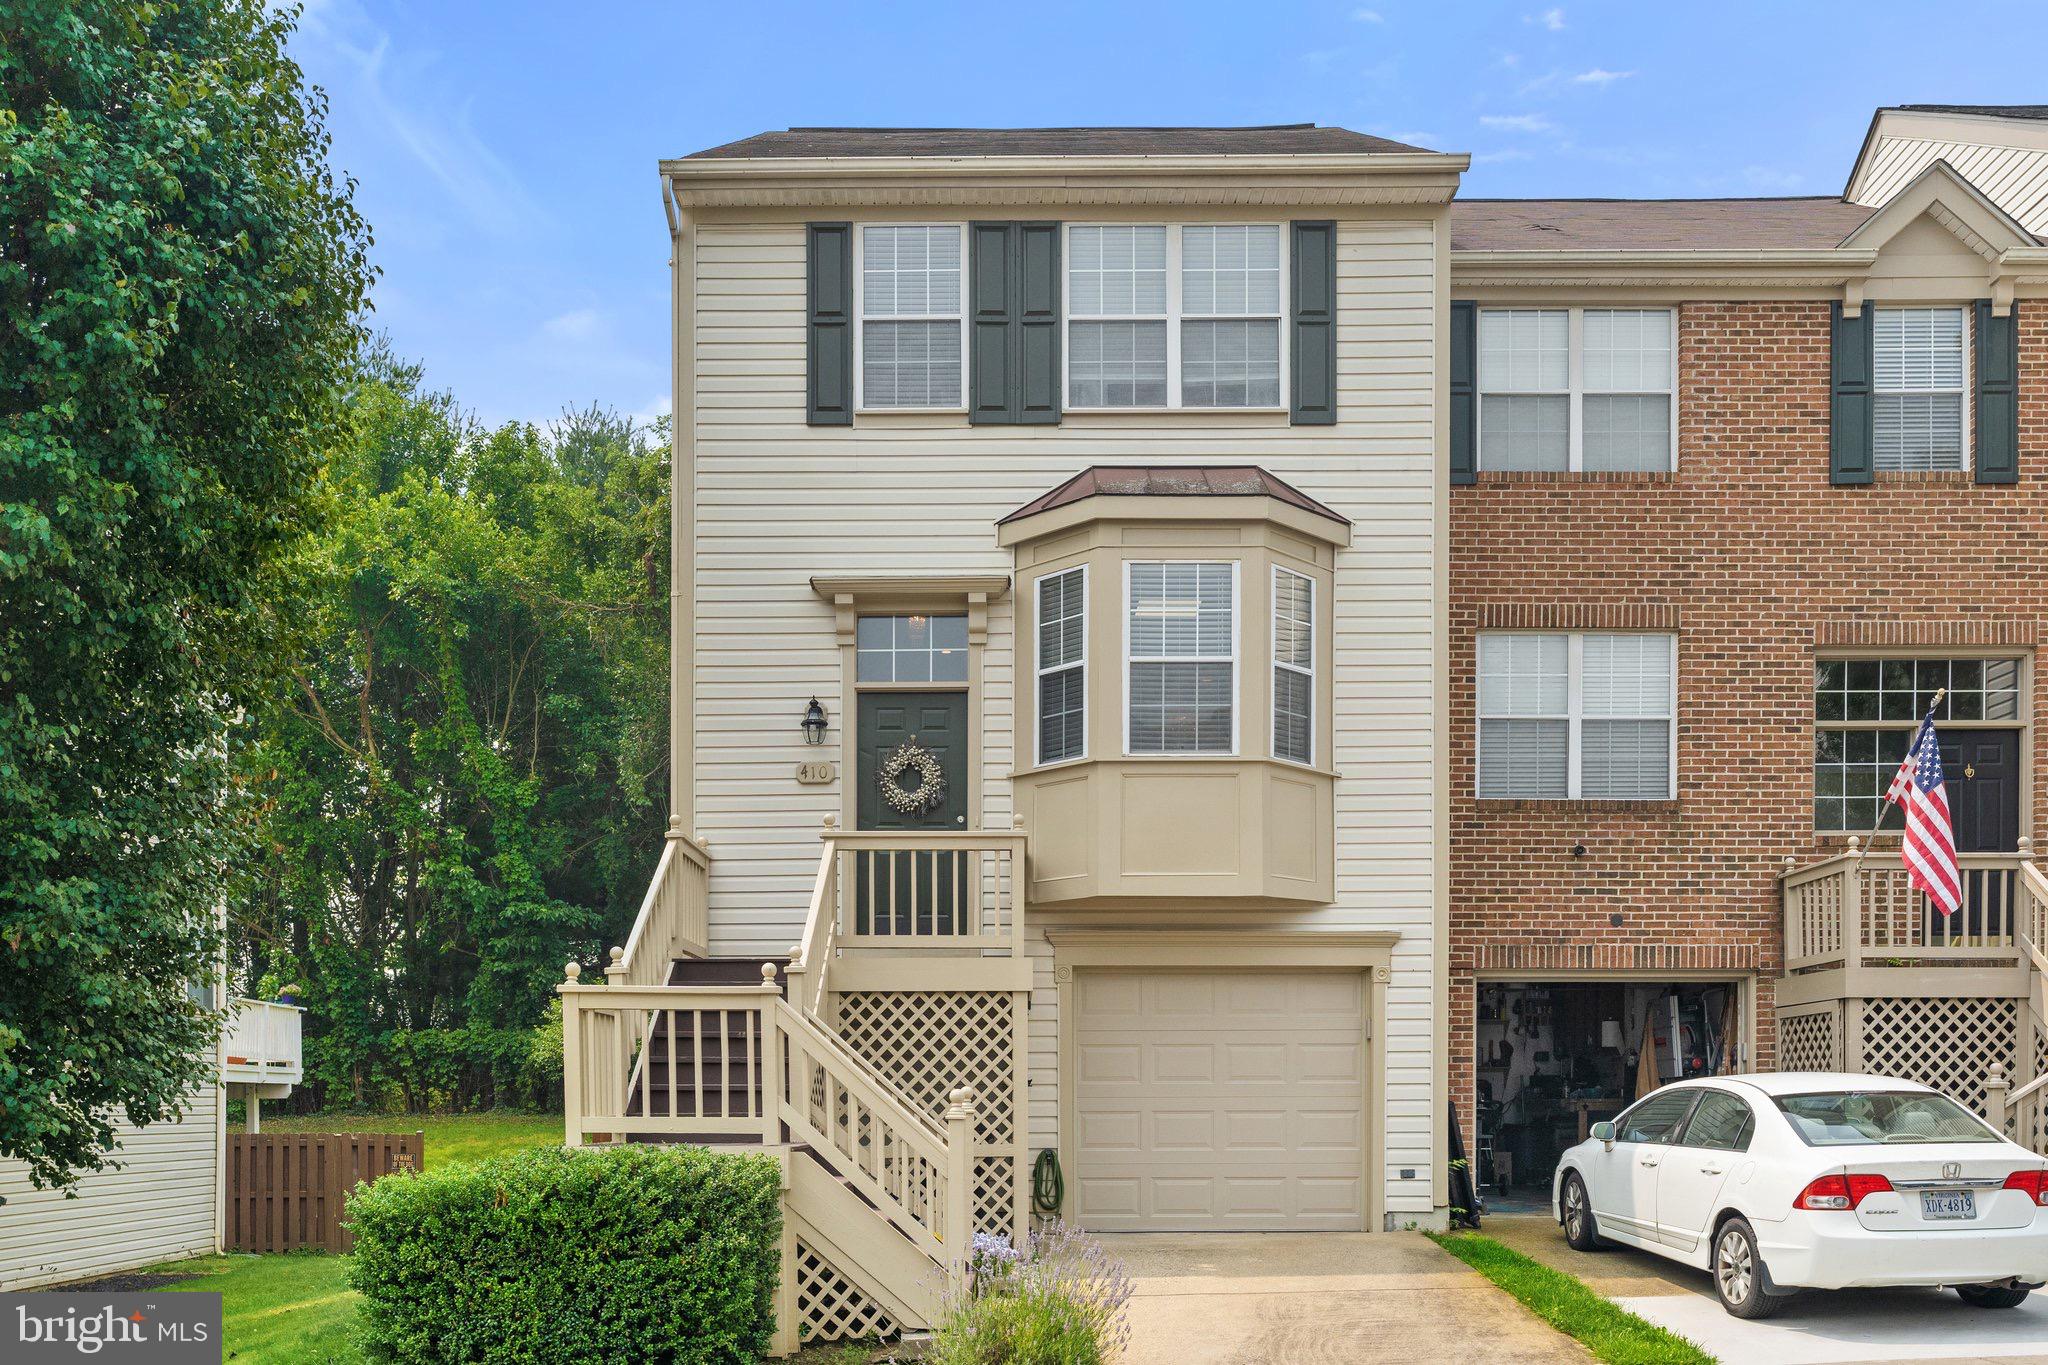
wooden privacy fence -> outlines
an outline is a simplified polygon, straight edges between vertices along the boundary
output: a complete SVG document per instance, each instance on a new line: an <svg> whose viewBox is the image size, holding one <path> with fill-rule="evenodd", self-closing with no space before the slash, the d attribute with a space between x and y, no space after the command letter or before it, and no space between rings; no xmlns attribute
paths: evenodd
<svg viewBox="0 0 2048 1365"><path fill-rule="evenodd" d="M346 1199L359 1182L372 1181L395 1171L423 1168L424 1134L304 1133L229 1134L226 1250L263 1253L305 1249L345 1252L352 1249L353 1239L342 1226Z"/></svg>

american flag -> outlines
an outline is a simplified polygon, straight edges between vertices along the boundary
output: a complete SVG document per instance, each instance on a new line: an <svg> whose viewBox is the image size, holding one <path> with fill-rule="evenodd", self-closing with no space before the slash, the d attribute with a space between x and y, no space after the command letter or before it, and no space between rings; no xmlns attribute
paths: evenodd
<svg viewBox="0 0 2048 1365"><path fill-rule="evenodd" d="M1925 719L1886 794L1886 803L1899 803L1906 813L1901 853L1910 883L1922 890L1944 915L1953 914L1962 904L1959 869L1936 731L1931 711Z"/></svg>

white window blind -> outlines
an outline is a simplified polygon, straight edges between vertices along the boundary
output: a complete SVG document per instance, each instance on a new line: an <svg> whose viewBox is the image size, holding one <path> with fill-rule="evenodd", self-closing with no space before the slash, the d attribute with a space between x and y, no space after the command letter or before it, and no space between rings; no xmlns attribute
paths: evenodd
<svg viewBox="0 0 2048 1365"><path fill-rule="evenodd" d="M1229 753L1235 751L1235 567L1233 563L1135 562L1127 565L1128 710L1127 748L1133 754L1172 753Z"/></svg>
<svg viewBox="0 0 2048 1365"><path fill-rule="evenodd" d="M1671 755L1675 706L1675 636L1666 634L1488 632L1478 637L1479 729L1478 793L1482 798L1669 799L1674 793Z"/></svg>
<svg viewBox="0 0 2048 1365"><path fill-rule="evenodd" d="M1083 756L1085 740L1085 619L1086 569L1075 568L1037 580L1038 763L1059 762Z"/></svg>
<svg viewBox="0 0 2048 1365"><path fill-rule="evenodd" d="M1281 334L1286 293L1282 225L1074 225L1066 229L1067 311L1067 404L1073 408L1281 407L1283 400L1285 357Z"/></svg>
<svg viewBox="0 0 2048 1365"><path fill-rule="evenodd" d="M866 408L958 408L962 402L963 347L962 226L864 226L861 231L861 405Z"/></svg>
<svg viewBox="0 0 2048 1365"><path fill-rule="evenodd" d="M1481 309L1478 316L1479 462L1482 470L1535 471L1667 471L1672 468L1675 391L1674 312L1668 309L1547 309Z"/></svg>
<svg viewBox="0 0 2048 1365"><path fill-rule="evenodd" d="M1273 589L1273 756L1306 765L1313 762L1314 655L1314 581L1306 576L1276 566Z"/></svg>
<svg viewBox="0 0 2048 1365"><path fill-rule="evenodd" d="M1967 364L1965 350L1967 324L1961 307L1874 308L1873 315L1874 468L1895 471L1961 470L1964 466L1964 413Z"/></svg>

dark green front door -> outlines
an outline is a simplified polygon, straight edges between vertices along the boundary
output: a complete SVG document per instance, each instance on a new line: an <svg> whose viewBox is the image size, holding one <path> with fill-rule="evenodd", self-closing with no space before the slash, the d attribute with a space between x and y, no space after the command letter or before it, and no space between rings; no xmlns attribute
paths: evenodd
<svg viewBox="0 0 2048 1365"><path fill-rule="evenodd" d="M864 693L860 696L856 743L857 827L863 830L965 830L968 825L967 757L969 744L967 693L957 691ZM966 890L958 884L966 863L951 852L913 851L860 857L856 880L856 933L948 933L962 930L956 918Z"/></svg>

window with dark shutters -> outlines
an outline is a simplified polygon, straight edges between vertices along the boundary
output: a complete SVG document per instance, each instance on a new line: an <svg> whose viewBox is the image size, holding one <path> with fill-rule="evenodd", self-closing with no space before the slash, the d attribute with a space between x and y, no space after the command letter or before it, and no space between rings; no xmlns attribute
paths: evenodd
<svg viewBox="0 0 2048 1365"><path fill-rule="evenodd" d="M806 224L807 306L806 385L806 420L809 425L851 425L853 412L853 225L843 222Z"/></svg>
<svg viewBox="0 0 2048 1365"><path fill-rule="evenodd" d="M1839 485L1870 484L1873 480L1874 410L1873 403L1874 369L1873 309L1864 305L1855 317L1846 316L1842 303L1831 303L1831 375L1830 482Z"/></svg>
<svg viewBox="0 0 2048 1365"><path fill-rule="evenodd" d="M970 224L970 296L969 307L970 421L976 424L1057 424L1060 418L1060 271L1059 224L1043 222L978 222Z"/></svg>
<svg viewBox="0 0 2048 1365"><path fill-rule="evenodd" d="M1452 485L1470 485L1476 482L1477 463L1475 409L1476 401L1476 303L1454 301L1450 306L1450 371L1449 375L1450 481Z"/></svg>
<svg viewBox="0 0 2048 1365"><path fill-rule="evenodd" d="M1989 301L1979 301L1976 306L1975 480L1981 484L2002 484L2018 482L2017 365L2016 348L2018 303L2013 303L2004 317L1995 316Z"/></svg>
<svg viewBox="0 0 2048 1365"><path fill-rule="evenodd" d="M1336 259L1334 222L1299 221L1292 224L1290 267L1290 420L1293 425L1320 425L1336 423Z"/></svg>

